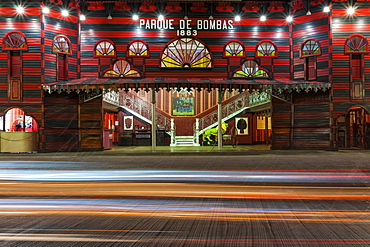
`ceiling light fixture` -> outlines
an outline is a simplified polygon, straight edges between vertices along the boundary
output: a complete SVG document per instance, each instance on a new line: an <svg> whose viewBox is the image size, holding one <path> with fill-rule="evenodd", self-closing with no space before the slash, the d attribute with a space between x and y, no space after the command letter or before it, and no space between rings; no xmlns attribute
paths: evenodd
<svg viewBox="0 0 370 247"><path fill-rule="evenodd" d="M238 15L236 16L235 16L234 20L236 21L240 21L241 19L242 18Z"/></svg>
<svg viewBox="0 0 370 247"><path fill-rule="evenodd" d="M325 6L323 10L323 12L330 12L330 7L326 6Z"/></svg>
<svg viewBox="0 0 370 247"><path fill-rule="evenodd" d="M134 14L132 18L132 19L136 21L137 19L138 21L139 17L137 14Z"/></svg>
<svg viewBox="0 0 370 247"><path fill-rule="evenodd" d="M263 15L260 17L260 21L266 21L266 17L267 16Z"/></svg>
<svg viewBox="0 0 370 247"><path fill-rule="evenodd" d="M287 22L292 22L293 21L293 17L292 16L288 16L286 19Z"/></svg>

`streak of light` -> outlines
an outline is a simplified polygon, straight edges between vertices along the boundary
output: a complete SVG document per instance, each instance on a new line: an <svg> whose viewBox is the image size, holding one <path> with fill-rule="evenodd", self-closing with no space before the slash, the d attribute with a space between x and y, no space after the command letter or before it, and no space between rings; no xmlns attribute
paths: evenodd
<svg viewBox="0 0 370 247"><path fill-rule="evenodd" d="M285 221L301 221L324 222L347 222L370 223L370 212L358 210L335 210L331 209L325 210L309 209L294 209L258 208L243 208L232 203L225 202L221 207L214 207L216 202L207 202L192 201L188 202L184 205L182 201L142 200L115 200L93 199L86 200L80 199L59 199L55 200L49 199L0 199L0 203L2 206L1 214L19 214L19 215L32 213L42 215L50 214L57 215L112 215L140 217L196 218L203 219L232 220ZM13 206L18 204L26 204L32 206L30 210L12 210ZM45 209L44 204L56 206L56 209Z"/></svg>
<svg viewBox="0 0 370 247"><path fill-rule="evenodd" d="M20 233L12 234L0 233L0 240L7 241L42 241L53 242L57 241L68 242L74 241L73 242L79 241L98 242L138 242L135 240L123 239L113 238L115 239L109 238L103 238L86 236L82 235L70 234L24 234L26 233L18 234Z"/></svg>
<svg viewBox="0 0 370 247"><path fill-rule="evenodd" d="M49 170L21 170L3 169L0 175L0 180L23 181L181 181L224 182L273 182L296 183L370 183L370 174L355 172L313 172L301 171L299 172L289 171L276 172L266 171L186 171L140 170Z"/></svg>

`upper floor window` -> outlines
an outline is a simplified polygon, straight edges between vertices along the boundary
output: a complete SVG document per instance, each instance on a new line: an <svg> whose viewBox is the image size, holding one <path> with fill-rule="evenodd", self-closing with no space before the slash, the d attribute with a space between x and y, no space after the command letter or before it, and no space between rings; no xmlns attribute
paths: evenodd
<svg viewBox="0 0 370 247"><path fill-rule="evenodd" d="M345 46L345 52L348 53L368 53L369 51L368 41L367 40L363 35L359 34L353 34L346 39Z"/></svg>
<svg viewBox="0 0 370 247"><path fill-rule="evenodd" d="M119 59L113 64L113 68L108 69L104 72L103 77L140 77L140 72L136 69L132 69L130 63L127 61L123 59Z"/></svg>
<svg viewBox="0 0 370 247"><path fill-rule="evenodd" d="M15 31L13 31L8 33L4 36L3 41L2 49L5 50L27 50L28 48L26 40L26 38L23 33Z"/></svg>
<svg viewBox="0 0 370 247"><path fill-rule="evenodd" d="M262 68L259 68L259 66L257 62L253 60L246 60L242 65L241 69L236 70L233 75L232 77L237 78L243 78L252 79L257 77L258 78L268 78L269 76L269 74L267 70Z"/></svg>
<svg viewBox="0 0 370 247"><path fill-rule="evenodd" d="M108 40L100 40L95 46L94 52L94 56L99 57L105 57L109 56L110 57L114 57L116 54L116 50L114 45L113 42L112 42Z"/></svg>
<svg viewBox="0 0 370 247"><path fill-rule="evenodd" d="M164 49L161 55L160 64L160 68L212 68L213 64L212 55L206 46L206 45L199 41L194 38L186 37L181 37L183 38L178 38L169 43Z"/></svg>
<svg viewBox="0 0 370 247"><path fill-rule="evenodd" d="M272 42L267 40L266 40L259 42L257 45L256 52L255 56L258 57L277 57L277 49L276 45Z"/></svg>
<svg viewBox="0 0 370 247"><path fill-rule="evenodd" d="M237 41L229 41L224 47L223 56L226 57L245 57L245 51L244 46L241 42Z"/></svg>
<svg viewBox="0 0 370 247"><path fill-rule="evenodd" d="M58 53L68 54L70 55L72 54L71 43L69 39L65 36L61 35L58 35L54 38L52 46L52 51Z"/></svg>
<svg viewBox="0 0 370 247"><path fill-rule="evenodd" d="M301 57L305 57L312 56L321 55L321 50L319 42L315 39L311 39L304 41L301 46Z"/></svg>
<svg viewBox="0 0 370 247"><path fill-rule="evenodd" d="M140 40L133 40L128 44L127 53L127 57L149 57L149 50L148 46L144 41Z"/></svg>

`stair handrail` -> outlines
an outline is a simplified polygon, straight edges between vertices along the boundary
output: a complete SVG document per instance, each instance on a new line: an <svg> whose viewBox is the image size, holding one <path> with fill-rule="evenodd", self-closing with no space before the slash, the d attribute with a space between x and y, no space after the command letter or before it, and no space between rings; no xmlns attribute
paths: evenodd
<svg viewBox="0 0 370 247"><path fill-rule="evenodd" d="M222 121L226 121L237 115L249 107L261 105L270 102L271 95L266 92L253 91L252 93L246 92L241 93L240 95L231 101L222 106ZM217 120L218 122L217 113L217 106L215 106L216 109L203 117L199 119L199 129L198 134L197 132L198 137L206 130L217 126Z"/></svg>
<svg viewBox="0 0 370 247"><path fill-rule="evenodd" d="M130 92L120 92L108 91L103 94L103 100L107 102L120 107L128 111L132 114L148 123L148 124L152 124L151 118L152 114L152 105L138 96ZM156 125L165 129L169 126L171 121L170 117L166 116L164 112L157 108L156 109Z"/></svg>

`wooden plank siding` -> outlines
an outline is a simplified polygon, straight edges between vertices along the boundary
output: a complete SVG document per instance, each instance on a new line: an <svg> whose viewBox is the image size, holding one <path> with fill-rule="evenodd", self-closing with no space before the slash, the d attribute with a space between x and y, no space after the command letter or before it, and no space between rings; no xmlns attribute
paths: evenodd
<svg viewBox="0 0 370 247"><path fill-rule="evenodd" d="M312 13L309 17L302 12L303 15L294 17L294 21L292 37L293 39L293 71L294 79L304 79L304 68L305 58L300 58L300 52L302 43L308 39L312 38L317 39L319 43L321 48L321 55L316 56L316 81L329 82L329 21L328 14L323 12L321 6L311 6L310 9Z"/></svg>
<svg viewBox="0 0 370 247"><path fill-rule="evenodd" d="M292 105L278 99L274 97L271 97L271 104L272 108L271 110L272 124L272 132L271 149L291 149L291 132L292 128L291 124L292 114Z"/></svg>
<svg viewBox="0 0 370 247"><path fill-rule="evenodd" d="M294 93L294 113L293 142L293 149L331 149L332 145L330 137L331 136L330 119L330 114L329 91L321 92L313 92L305 93L307 92Z"/></svg>
<svg viewBox="0 0 370 247"><path fill-rule="evenodd" d="M345 3L337 2L332 2L332 46L333 82L332 86L333 92L333 119L337 118L341 115L345 114L350 107L355 106L366 106L370 100L370 55L365 53L363 57L364 63L364 70L363 74L364 88L365 95L363 100L352 100L350 88L351 86L351 81L350 54L344 54L345 42L348 37L353 34L360 34L365 36L369 41L370 37L370 30L368 27L370 24L370 19L368 14L370 10L370 4L367 2L356 2L356 11L354 15L349 18L344 11L347 7Z"/></svg>
<svg viewBox="0 0 370 247"><path fill-rule="evenodd" d="M78 110L78 95L75 93L68 94L65 92L59 94L55 92L51 94L45 93L44 104L44 119L45 123L43 145L42 149L47 152L54 151L78 151L79 147Z"/></svg>
<svg viewBox="0 0 370 247"><path fill-rule="evenodd" d="M103 117L102 96L97 98L93 99L79 105L79 114L80 118L79 122L80 132L80 150L85 151L103 150Z"/></svg>
<svg viewBox="0 0 370 247"><path fill-rule="evenodd" d="M148 44L150 52L150 57L145 59L145 76L156 78L170 77L181 78L227 78L231 72L240 68L241 63L245 60L238 58L239 62L233 65L228 68L228 59L222 56L224 45L231 40L238 40L244 44L246 51L246 58L255 58L255 52L258 42L265 40L271 40L276 44L279 52L279 57L274 59L274 73L280 77L289 78L289 67L286 66L286 62L289 61L289 43L287 38L289 37L289 28L282 15L271 13L271 17L263 25L255 26L249 24L257 21L260 16L256 13L248 13L248 18L244 18L239 22L234 22L234 28L231 30L199 30L196 38L205 43L213 55L213 69L204 69L200 68L188 70L176 68L164 69L166 68L159 68L161 52L170 41L177 37L175 29L179 29L179 22L178 13L166 12L166 19L174 19L174 30L160 30L160 38L158 38L159 30L144 30L138 31L139 25L138 21L132 21L130 13L124 12L120 13L120 17L113 16L113 19L107 20L106 14L95 11L88 16L88 21L82 23L81 28L81 78L99 77L107 66L101 66L100 59L93 56L94 45L100 40L105 39L109 39L115 44L117 52L116 58L125 58L127 46L129 42L135 39L140 39ZM215 18L219 19L230 20L230 14L219 12ZM143 13L142 18L154 18L149 14ZM142 71L144 66L136 65L133 67ZM199 13L199 19L205 14ZM192 25L192 29L196 29L196 25ZM208 20L208 15L203 17ZM113 58L110 67L114 61ZM191 23L195 24L195 20Z"/></svg>
<svg viewBox="0 0 370 247"><path fill-rule="evenodd" d="M78 14L76 10L70 9L68 17L62 17L58 5L51 5L50 13L44 15L44 36L43 40L44 48L44 67L45 65L44 83L53 82L57 81L57 54L52 51L52 47L55 36L59 35L63 35L67 37L71 42L72 55L67 55L67 79L77 79L78 77L78 47L79 29Z"/></svg>

